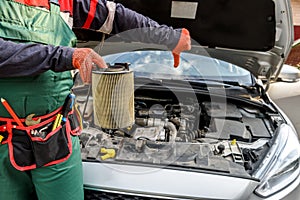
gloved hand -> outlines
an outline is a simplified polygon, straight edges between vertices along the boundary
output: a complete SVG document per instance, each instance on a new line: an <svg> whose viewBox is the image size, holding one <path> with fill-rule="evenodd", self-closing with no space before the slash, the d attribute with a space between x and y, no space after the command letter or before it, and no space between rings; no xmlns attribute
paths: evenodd
<svg viewBox="0 0 300 200"><path fill-rule="evenodd" d="M91 83L91 76L92 70L96 68L96 66L97 66L101 68L107 68L107 66L105 62L101 56L99 55L93 50L89 48L76 48L73 54L72 59L72 63L74 67L74 68L79 69L79 73L81 78L84 83Z"/></svg>
<svg viewBox="0 0 300 200"><path fill-rule="evenodd" d="M174 59L174 67L177 68L180 62L180 53L183 51L192 49L191 48L191 40L189 31L187 29L183 28L181 32L180 38L176 46L172 51L172 52Z"/></svg>

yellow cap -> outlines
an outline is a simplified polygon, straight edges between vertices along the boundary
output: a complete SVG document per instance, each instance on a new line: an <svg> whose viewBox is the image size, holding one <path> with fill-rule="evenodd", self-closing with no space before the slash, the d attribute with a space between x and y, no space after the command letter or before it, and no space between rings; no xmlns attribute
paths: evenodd
<svg viewBox="0 0 300 200"><path fill-rule="evenodd" d="M1 135L0 136L0 143L1 143L4 137Z"/></svg>
<svg viewBox="0 0 300 200"><path fill-rule="evenodd" d="M236 139L233 139L231 143L231 145L236 145Z"/></svg>
<svg viewBox="0 0 300 200"><path fill-rule="evenodd" d="M101 159L104 160L111 158L114 158L116 153L115 150L116 149L111 149L101 148L100 151L101 153L105 153L105 155L101 156Z"/></svg>

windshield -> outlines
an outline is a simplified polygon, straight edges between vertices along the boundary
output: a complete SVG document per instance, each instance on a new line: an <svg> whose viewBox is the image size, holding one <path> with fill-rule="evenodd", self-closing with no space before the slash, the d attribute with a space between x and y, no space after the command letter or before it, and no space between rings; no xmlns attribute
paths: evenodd
<svg viewBox="0 0 300 200"><path fill-rule="evenodd" d="M133 70L136 77L160 78L167 79L180 79L187 80L194 79L192 80L228 81L237 82L241 85L252 85L252 78L250 72L242 68L227 62L213 58L205 56L188 53L181 53L180 65L176 68L173 67L173 59L172 55L170 51L153 50L149 51L137 51L122 53L113 54L104 56L106 62L112 65L116 63L130 63L130 69Z"/></svg>

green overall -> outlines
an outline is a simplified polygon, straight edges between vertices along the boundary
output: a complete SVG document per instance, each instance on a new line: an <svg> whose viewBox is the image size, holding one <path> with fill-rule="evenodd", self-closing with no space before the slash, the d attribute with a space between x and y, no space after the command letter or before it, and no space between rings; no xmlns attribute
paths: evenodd
<svg viewBox="0 0 300 200"><path fill-rule="evenodd" d="M72 155L68 160L61 163L47 167L43 167L24 172L16 170L11 164L9 158L7 144L0 144L0 199L15 200L32 200L37 196L39 200L83 200L83 192L82 167L81 161L79 140L78 137L72 137ZM46 44L69 46L76 46L76 37L72 31L64 21L60 15L60 9L58 5L50 2L50 10L43 9L25 5L8 0L0 0L0 37L19 42L32 42ZM62 106L66 97L70 92L73 82L70 72L56 73L50 70L36 76L12 78L0 78L0 97L5 98L20 118L24 118L29 114L44 115L53 111ZM11 117L4 108L0 105L0 117Z"/></svg>

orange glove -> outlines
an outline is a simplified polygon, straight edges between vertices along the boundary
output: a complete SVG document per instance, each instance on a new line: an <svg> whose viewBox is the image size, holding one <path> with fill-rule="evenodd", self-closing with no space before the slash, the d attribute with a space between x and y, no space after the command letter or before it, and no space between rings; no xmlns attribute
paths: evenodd
<svg viewBox="0 0 300 200"><path fill-rule="evenodd" d="M174 59L174 67L177 68L180 62L180 53L183 51L192 49L191 48L191 40L189 31L187 29L183 28L181 34L180 38L176 46L172 51L172 52Z"/></svg>
<svg viewBox="0 0 300 200"><path fill-rule="evenodd" d="M93 69L96 69L96 67L97 66L101 68L107 68L107 66L105 62L101 56L99 55L93 50L89 48L76 48L73 54L72 61L73 66L77 69L79 69L79 73L81 78L84 83L91 83L91 74ZM96 66L95 65L93 64L96 64Z"/></svg>

